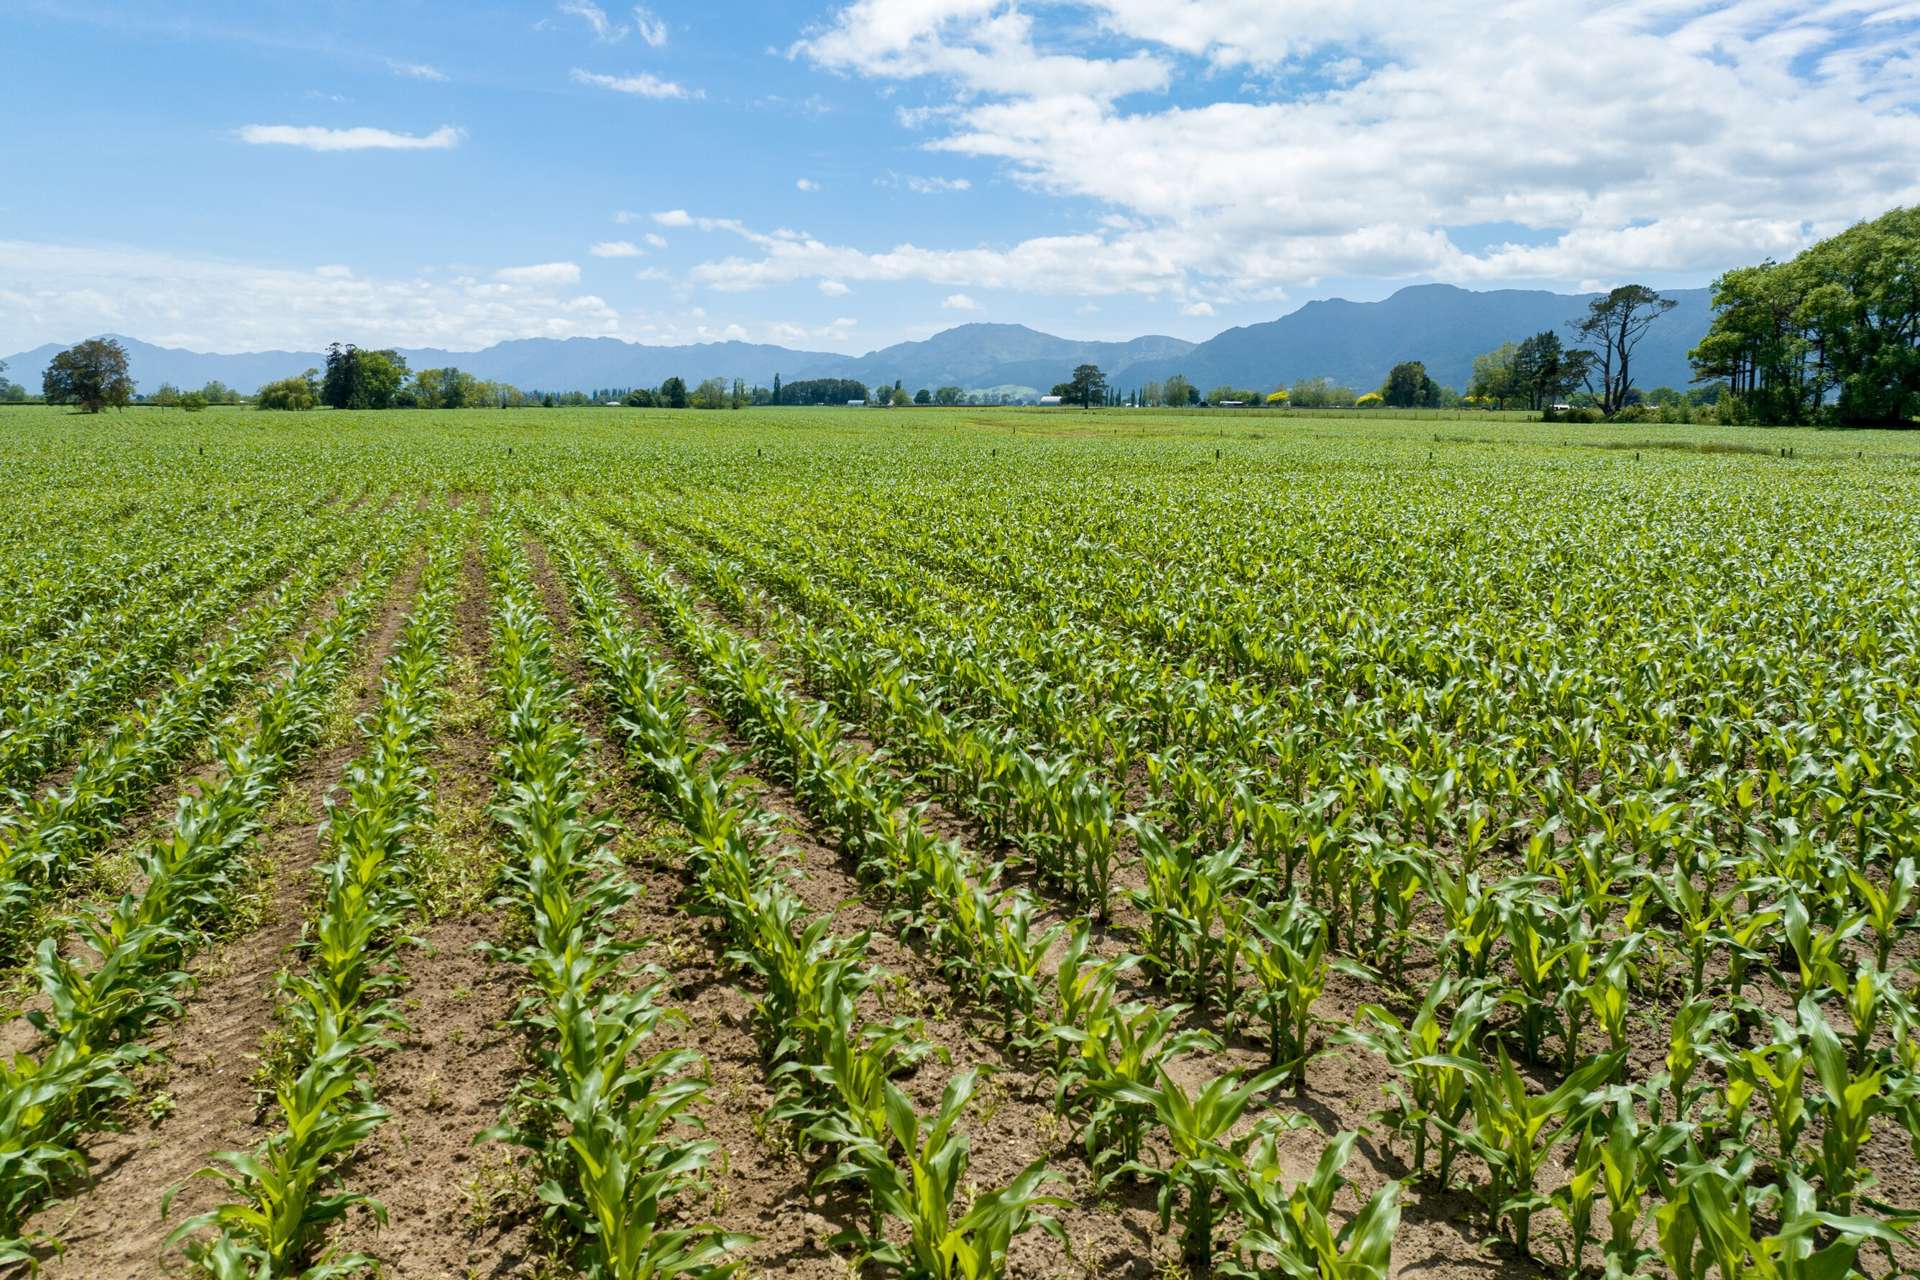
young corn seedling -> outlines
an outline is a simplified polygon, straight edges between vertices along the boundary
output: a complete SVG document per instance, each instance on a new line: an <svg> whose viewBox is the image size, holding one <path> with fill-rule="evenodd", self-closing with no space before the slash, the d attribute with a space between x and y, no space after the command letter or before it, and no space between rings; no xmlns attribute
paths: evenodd
<svg viewBox="0 0 1920 1280"><path fill-rule="evenodd" d="M1159 980L1204 1007L1231 1008L1237 978L1240 938L1226 928L1229 904L1253 876L1252 868L1242 865L1238 846L1228 846L1203 857L1185 845L1175 845L1152 823L1136 819L1130 823L1139 842L1146 889L1135 893L1135 902L1149 915L1146 956Z"/></svg>
<svg viewBox="0 0 1920 1280"><path fill-rule="evenodd" d="M1896 1105L1888 1089L1885 1069L1876 1068L1856 1073L1850 1068L1845 1048L1812 999L1802 999L1798 1010L1799 1028L1820 1090L1812 1097L1814 1115L1820 1120L1820 1150L1810 1166L1819 1186L1819 1207L1842 1216L1852 1212L1858 1192L1873 1181L1861 1164L1861 1150L1871 1138L1873 1121Z"/></svg>
<svg viewBox="0 0 1920 1280"><path fill-rule="evenodd" d="M1078 1046L1078 1053L1063 1067L1056 1087L1058 1099L1071 1099L1086 1117L1083 1138L1089 1164L1101 1173L1102 1182L1134 1173L1151 1112L1137 1091L1152 1089L1163 1064L1185 1053L1218 1047L1218 1039L1199 1029L1174 1030L1186 1006L1108 1005L1085 1027L1056 1027L1056 1035Z"/></svg>
<svg viewBox="0 0 1920 1280"><path fill-rule="evenodd" d="M1492 1221L1507 1221L1516 1247L1524 1254L1529 1250L1532 1214L1546 1202L1536 1189L1536 1174L1542 1159L1554 1145L1579 1131L1584 1116L1594 1104L1587 1095L1612 1079L1619 1066L1616 1054L1594 1058L1545 1095L1531 1092L1512 1064L1503 1047L1497 1047L1497 1061L1491 1069L1477 1065L1467 1073L1472 1105L1473 1128L1455 1135L1487 1164L1491 1178L1485 1194Z"/></svg>
<svg viewBox="0 0 1920 1280"><path fill-rule="evenodd" d="M1480 1030L1498 1004L1483 986L1467 987L1450 1019L1442 1012L1457 988L1454 979L1443 977L1429 989L1420 1009L1408 1023L1380 1005L1364 1005L1358 1012L1355 1025L1340 1032L1334 1042L1360 1044L1380 1055L1395 1074L1382 1090L1394 1104L1379 1115L1411 1146L1415 1178L1426 1177L1428 1144L1438 1142L1437 1182L1441 1187L1450 1187L1452 1162L1457 1148L1456 1135L1472 1102L1468 1079L1480 1068L1476 1047Z"/></svg>
<svg viewBox="0 0 1920 1280"><path fill-rule="evenodd" d="M856 1182L867 1191L876 1213L900 1223L906 1238L901 1244L876 1231L845 1233L839 1242L859 1245L865 1258L904 1280L1002 1280L1006 1273L1008 1247L1014 1238L1036 1228L1066 1240L1057 1222L1044 1211L1069 1202L1041 1190L1059 1177L1037 1160L1004 1186L976 1197L962 1213L959 1203L970 1161L970 1143L958 1124L978 1081L972 1069L950 1079L934 1117L922 1117L897 1087L886 1085L888 1137L901 1154L897 1162L886 1146L847 1129L823 1128L822 1135L840 1147L842 1158L822 1175L825 1182Z"/></svg>
<svg viewBox="0 0 1920 1280"><path fill-rule="evenodd" d="M1342 1174L1358 1135L1344 1131L1327 1144L1310 1178L1288 1187L1275 1133L1263 1133L1225 1180L1226 1199L1243 1224L1232 1257L1215 1268L1214 1275L1255 1280L1386 1280L1400 1215L1398 1183L1389 1182L1369 1197L1358 1213L1337 1229L1333 1226L1333 1200L1349 1182Z"/></svg>
<svg viewBox="0 0 1920 1280"><path fill-rule="evenodd" d="M1058 923L1043 929L1035 928L1036 903L1029 893L1017 892L1010 897L1010 906L996 918L995 953L997 960L990 977L1001 1008L1002 1026L1007 1039L1016 1046L1033 1044L1043 1029L1039 1005L1044 964L1056 943L1067 931L1067 924Z"/></svg>
<svg viewBox="0 0 1920 1280"><path fill-rule="evenodd" d="M1159 1183L1158 1202L1162 1231L1171 1225L1177 1201L1185 1211L1181 1235L1182 1257L1189 1267L1205 1271L1213 1263L1215 1222L1227 1203L1226 1188L1236 1164L1259 1135L1258 1129L1237 1135L1233 1131L1247 1108L1285 1077L1286 1068L1270 1070L1247 1080L1234 1071L1213 1078L1191 1094L1160 1066L1156 1066L1154 1083L1106 1081L1093 1086L1100 1096L1120 1106L1144 1108L1164 1131L1172 1151L1172 1161L1163 1169L1132 1160L1124 1171L1142 1173Z"/></svg>
<svg viewBox="0 0 1920 1280"><path fill-rule="evenodd" d="M202 1169L198 1176L217 1178L243 1198L184 1221L169 1235L169 1243L185 1242L182 1250L193 1265L212 1276L299 1276L310 1280L360 1273L372 1260L359 1255L324 1256L309 1265L329 1226L357 1206L369 1207L384 1222L384 1210L367 1196L347 1189L319 1195L320 1187L333 1179L334 1166L385 1120L387 1113L373 1102L370 1083L359 1075L356 1061L368 1051L364 1038L340 1038L330 1010L315 1010L324 1042L291 1083L278 1089L276 1101L287 1127L255 1153L227 1152L219 1157L226 1169ZM196 1238L208 1227L220 1233L211 1240ZM171 1205L172 1192L163 1199L162 1217Z"/></svg>
<svg viewBox="0 0 1920 1280"><path fill-rule="evenodd" d="M1731 1168L1716 1162L1694 1161L1680 1166L1666 1201L1654 1211L1661 1259L1677 1280L1841 1280L1859 1275L1854 1264L1862 1247L1870 1241L1889 1247L1913 1242L1902 1228L1862 1216L1843 1216L1815 1209L1813 1192L1804 1181L1789 1175L1781 1188L1755 1188L1750 1181L1752 1155L1748 1152ZM1767 1196L1780 1201L1770 1216L1755 1214ZM1759 1221L1769 1216L1778 1224L1774 1233L1762 1235Z"/></svg>
<svg viewBox="0 0 1920 1280"><path fill-rule="evenodd" d="M1241 952L1246 968L1255 980L1254 1009L1267 1026L1270 1065L1287 1069L1289 1083L1297 1088L1304 1084L1306 1068L1311 1056L1313 1005L1325 988L1328 974L1327 929L1324 917L1295 897L1271 906L1235 910L1236 921L1243 923L1245 930Z"/></svg>
<svg viewBox="0 0 1920 1280"><path fill-rule="evenodd" d="M1920 863L1912 856L1902 857L1888 874L1886 884L1878 884L1858 867L1848 866L1846 874L1853 896L1875 936L1875 968L1882 971L1887 969L1892 952L1900 937L1915 926L1916 913L1920 911Z"/></svg>

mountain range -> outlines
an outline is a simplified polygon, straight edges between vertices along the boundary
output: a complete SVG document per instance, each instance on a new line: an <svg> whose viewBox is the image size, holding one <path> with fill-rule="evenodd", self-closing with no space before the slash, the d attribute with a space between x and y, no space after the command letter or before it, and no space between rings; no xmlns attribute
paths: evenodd
<svg viewBox="0 0 1920 1280"><path fill-rule="evenodd" d="M656 385L676 374L693 383L712 375L769 386L777 373L787 382L822 377L852 378L871 385L1041 392L1069 378L1075 365L1092 362L1122 391L1181 373L1204 391L1220 385L1259 390L1319 375L1362 391L1377 386L1399 360L1422 359L1434 380L1465 390L1474 356L1550 328L1571 339L1571 323L1596 295L1523 290L1473 291L1437 284L1406 287L1380 302L1315 301L1273 321L1230 329L1198 344L1162 335L1121 342L1075 341L1014 324L971 323L858 356L737 342L655 347L611 338L513 339L476 351L400 349L412 369L455 366L488 380L507 382L525 389L567 390ZM142 391L167 383L189 389L216 379L241 391L324 364L323 352L201 353L118 337L129 352L131 376ZM1664 290L1678 305L1652 327L1635 357L1635 380L1640 386L1685 386L1692 379L1686 353L1706 332L1712 315L1708 289ZM50 343L6 358L8 376L37 390L42 370L65 345Z"/></svg>

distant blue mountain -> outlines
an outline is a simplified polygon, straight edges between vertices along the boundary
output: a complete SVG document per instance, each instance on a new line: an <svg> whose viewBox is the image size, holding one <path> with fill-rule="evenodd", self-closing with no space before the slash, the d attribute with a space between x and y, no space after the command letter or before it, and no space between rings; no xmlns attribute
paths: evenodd
<svg viewBox="0 0 1920 1280"><path fill-rule="evenodd" d="M530 389L567 390L656 385L676 374L693 382L713 376L770 386L776 372L787 381L821 377L855 378L870 385L993 387L1022 386L1041 391L1069 378L1078 363L1098 363L1114 386L1129 390L1147 381L1182 373L1204 391L1223 384L1259 390L1319 375L1364 391L1378 385L1396 362L1421 359L1437 381L1464 390L1476 355L1549 328L1570 339L1571 325L1595 296L1519 290L1470 291L1445 284L1407 287L1380 302L1316 301L1274 321L1230 329L1199 345L1163 335L1110 343L1076 341L1009 324L969 324L858 356L737 342L665 347L601 338L509 340L475 352L402 348L412 369L455 366L482 377ZM243 392L325 363L322 352L198 353L121 337L137 387L146 392L166 382L187 389L216 379ZM1680 305L1653 326L1636 356L1635 381L1643 387L1686 385L1692 378L1685 354L1707 332L1711 313L1707 289L1664 291ZM8 376L34 389L60 343L6 357Z"/></svg>
<svg viewBox="0 0 1920 1280"><path fill-rule="evenodd" d="M1571 341L1572 323L1598 294L1567 295L1525 290L1473 291L1439 284L1406 287L1381 302L1314 301L1277 320L1228 330L1177 358L1141 362L1117 375L1125 386L1181 372L1204 392L1222 384L1259 390L1321 375L1361 391L1376 388L1396 362L1420 359L1434 380L1464 392L1471 379L1473 358L1506 343L1550 329ZM1636 385L1685 387L1693 380L1686 353L1706 334L1711 318L1709 289L1662 291L1679 305L1652 326L1635 354L1633 372Z"/></svg>

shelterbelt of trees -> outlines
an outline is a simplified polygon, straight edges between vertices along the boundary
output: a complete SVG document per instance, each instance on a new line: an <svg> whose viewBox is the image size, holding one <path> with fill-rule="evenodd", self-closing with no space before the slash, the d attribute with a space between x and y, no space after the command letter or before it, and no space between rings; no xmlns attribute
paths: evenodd
<svg viewBox="0 0 1920 1280"><path fill-rule="evenodd" d="M1745 421L1774 424L1906 425L1920 419L1920 207L1899 208L1819 242L1784 264L1769 261L1725 273L1714 285L1715 318L1709 333L1691 355L1698 376L1724 379Z"/></svg>

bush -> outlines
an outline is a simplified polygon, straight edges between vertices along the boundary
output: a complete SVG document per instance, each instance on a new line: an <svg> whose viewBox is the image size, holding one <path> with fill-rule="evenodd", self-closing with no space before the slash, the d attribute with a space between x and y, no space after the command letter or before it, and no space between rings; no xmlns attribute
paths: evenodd
<svg viewBox="0 0 1920 1280"><path fill-rule="evenodd" d="M195 391L190 391L181 394L178 401L178 407L187 412L201 412L207 407L207 400L201 392Z"/></svg>
<svg viewBox="0 0 1920 1280"><path fill-rule="evenodd" d="M1542 412L1542 420L1548 422L1574 423L1589 424L1598 423L1604 420L1604 416L1597 408L1580 407L1558 410L1550 407Z"/></svg>
<svg viewBox="0 0 1920 1280"><path fill-rule="evenodd" d="M314 409L318 399L316 386L306 378L294 377L265 384L259 390L256 403L259 409L281 411L305 411Z"/></svg>

